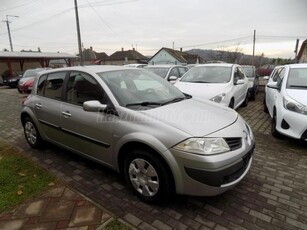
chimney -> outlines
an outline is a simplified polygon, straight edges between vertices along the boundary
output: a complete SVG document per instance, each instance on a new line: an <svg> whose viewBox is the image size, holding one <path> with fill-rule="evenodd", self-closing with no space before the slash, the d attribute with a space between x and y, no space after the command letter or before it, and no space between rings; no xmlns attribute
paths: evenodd
<svg viewBox="0 0 307 230"><path fill-rule="evenodd" d="M182 52L182 48L180 48L180 52Z"/></svg>
<svg viewBox="0 0 307 230"><path fill-rule="evenodd" d="M135 48L133 48L133 51L135 51Z"/></svg>
<svg viewBox="0 0 307 230"><path fill-rule="evenodd" d="M90 50L93 50L92 46L90 46Z"/></svg>
<svg viewBox="0 0 307 230"><path fill-rule="evenodd" d="M124 48L121 48L122 53L124 50Z"/></svg>

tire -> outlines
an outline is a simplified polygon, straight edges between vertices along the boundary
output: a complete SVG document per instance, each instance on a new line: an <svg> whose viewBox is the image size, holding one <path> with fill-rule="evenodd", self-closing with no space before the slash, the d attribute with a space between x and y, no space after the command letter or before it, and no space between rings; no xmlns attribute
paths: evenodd
<svg viewBox="0 0 307 230"><path fill-rule="evenodd" d="M131 150L128 154L125 160L124 165L124 173L125 179L127 183L132 190L135 195L142 200L149 203L165 203L170 197L173 192L173 188L172 181L166 168L164 162L158 159L152 151L148 150L141 150Z"/></svg>
<svg viewBox="0 0 307 230"><path fill-rule="evenodd" d="M234 98L232 98L230 102L228 107L232 109L234 109Z"/></svg>
<svg viewBox="0 0 307 230"><path fill-rule="evenodd" d="M249 100L249 93L247 93L245 99L242 104L242 107L247 107Z"/></svg>
<svg viewBox="0 0 307 230"><path fill-rule="evenodd" d="M19 87L17 87L18 92L21 93L22 93L22 90L19 89Z"/></svg>
<svg viewBox="0 0 307 230"><path fill-rule="evenodd" d="M262 110L266 113L268 113L268 109L266 103L265 96L264 98L263 104L264 106L264 110Z"/></svg>
<svg viewBox="0 0 307 230"><path fill-rule="evenodd" d="M37 149L41 148L43 143L43 142L37 128L31 118L27 117L27 119L26 117L23 123L24 129L24 131L25 137L28 143L32 148Z"/></svg>
<svg viewBox="0 0 307 230"><path fill-rule="evenodd" d="M277 131L276 126L277 120L276 116L276 112L274 111L271 123L271 132L272 136L274 136L276 138L280 138L281 136L279 132Z"/></svg>
<svg viewBox="0 0 307 230"><path fill-rule="evenodd" d="M250 94L250 99L251 101L255 101L257 92L256 90L257 89L253 90L251 96Z"/></svg>

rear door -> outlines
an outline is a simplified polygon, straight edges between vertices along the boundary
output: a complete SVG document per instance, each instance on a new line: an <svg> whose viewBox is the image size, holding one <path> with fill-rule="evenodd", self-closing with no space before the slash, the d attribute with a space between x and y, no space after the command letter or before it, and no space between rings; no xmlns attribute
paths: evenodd
<svg viewBox="0 0 307 230"><path fill-rule="evenodd" d="M37 96L34 102L34 108L36 115L45 135L49 140L57 142L61 142L62 138L62 133L60 129L60 113L62 105L62 91L64 84L65 76L67 72L59 72L43 75L41 76L38 82L37 92Z"/></svg>
<svg viewBox="0 0 307 230"><path fill-rule="evenodd" d="M247 87L248 87L247 83L241 84L239 84L235 83L239 80L247 80L244 74L242 69L241 68L237 66L236 68L235 66L234 76L234 80L233 84L234 84L233 88L235 101L234 107L235 109L238 105L238 104L242 103L245 98L247 91Z"/></svg>

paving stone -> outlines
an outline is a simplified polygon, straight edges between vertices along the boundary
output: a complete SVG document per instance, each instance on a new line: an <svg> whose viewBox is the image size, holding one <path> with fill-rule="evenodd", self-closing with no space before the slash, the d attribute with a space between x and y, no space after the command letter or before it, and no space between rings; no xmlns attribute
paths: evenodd
<svg viewBox="0 0 307 230"><path fill-rule="evenodd" d="M6 110L0 110L0 138L5 140L25 150L25 155L62 179L73 189L84 194L98 203L117 217L124 219L128 212L137 220L138 228L146 229L149 223L151 228L171 228L173 224L179 228L198 229L212 229L222 227L233 229L283 229L296 230L306 225L307 201L307 178L306 174L307 162L307 146L290 138L276 139L270 135L270 124L271 120L268 114L263 113L263 93L258 93L256 101L251 101L246 108L238 108L237 111L252 127L256 140L256 147L250 172L235 188L218 197L200 198L185 196L177 196L168 204L157 206L145 204L136 198L127 188L125 183L120 180L118 174L100 165L91 162L86 159L54 146L46 146L46 150L34 150L30 148L25 140L21 124L19 120L20 104L20 96L17 91L8 89L4 90L0 89L0 107ZM76 201L73 193L56 190L50 194L50 202L57 203L61 200L72 201L75 205L71 212L76 208L86 207L88 203L82 200ZM111 215L100 213L100 221L112 219ZM0 221L10 221L13 217L9 215L0 215ZM35 216L31 216L25 224L37 224ZM62 223L69 220L67 219L56 220ZM44 210L42 213L50 214Z"/></svg>
<svg viewBox="0 0 307 230"><path fill-rule="evenodd" d="M82 206L84 207L79 207L75 209L73 215L69 224L69 227L79 226L90 225L99 224L101 219L101 211L97 208L93 206Z"/></svg>
<svg viewBox="0 0 307 230"><path fill-rule="evenodd" d="M127 213L124 217L125 220L134 226L138 226L142 221L142 220L135 216L130 213Z"/></svg>
<svg viewBox="0 0 307 230"><path fill-rule="evenodd" d="M71 214L74 207L74 202L68 201L60 201L56 202L50 202L47 206L42 215L42 221L57 221L66 220L70 219Z"/></svg>

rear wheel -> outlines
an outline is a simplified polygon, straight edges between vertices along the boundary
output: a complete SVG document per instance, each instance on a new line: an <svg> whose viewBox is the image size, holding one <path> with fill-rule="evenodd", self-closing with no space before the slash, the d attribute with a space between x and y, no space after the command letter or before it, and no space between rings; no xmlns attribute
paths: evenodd
<svg viewBox="0 0 307 230"><path fill-rule="evenodd" d="M38 131L38 130L35 125L31 118L27 117L24 121L23 123L24 129L24 133L27 141L29 145L33 148L38 148L42 147L42 142L43 142Z"/></svg>
<svg viewBox="0 0 307 230"><path fill-rule="evenodd" d="M264 112L267 113L268 113L268 110L265 97L264 98L263 102L264 108Z"/></svg>
<svg viewBox="0 0 307 230"><path fill-rule="evenodd" d="M164 163L156 157L152 151L139 149L141 150L131 150L131 151L126 158L124 164L124 173L126 181L129 185L129 186L137 197L146 202L153 203L162 203L166 202L169 198L172 192L172 182Z"/></svg>

